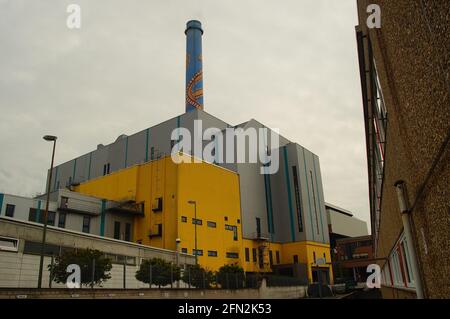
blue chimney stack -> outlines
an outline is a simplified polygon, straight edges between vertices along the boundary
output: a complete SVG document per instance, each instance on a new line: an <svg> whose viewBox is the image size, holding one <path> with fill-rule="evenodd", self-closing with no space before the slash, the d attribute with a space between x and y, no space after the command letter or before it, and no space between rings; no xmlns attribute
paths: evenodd
<svg viewBox="0 0 450 319"><path fill-rule="evenodd" d="M196 20L192 20L187 22L186 30L185 31L187 44L186 49L186 112L188 112L197 109L203 110L204 105L203 98L203 85L202 62L202 38L203 32L201 22Z"/></svg>

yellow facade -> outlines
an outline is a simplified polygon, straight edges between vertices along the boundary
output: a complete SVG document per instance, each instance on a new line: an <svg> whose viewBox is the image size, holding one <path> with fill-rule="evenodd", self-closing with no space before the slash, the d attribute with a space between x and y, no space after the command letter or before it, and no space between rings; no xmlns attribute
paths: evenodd
<svg viewBox="0 0 450 319"><path fill-rule="evenodd" d="M293 265L295 254L297 261L308 265L308 278L311 282L314 258L324 258L330 263L330 246L313 242L276 243L242 238L240 202L239 176L233 172L205 162L175 164L170 156L161 159L121 170L86 182L76 186L75 191L88 195L119 202L131 202L144 205L144 216L134 216L133 241L141 244L193 254L195 246L195 228L197 228L197 249L202 251L202 255L197 257L200 265L211 270L217 270L225 264L237 263L247 272L271 272L270 264ZM158 198L162 198L162 210L154 210ZM162 224L162 235L158 235L158 224ZM195 215L202 225L192 223ZM330 264L322 266L330 269L330 278L332 275ZM263 268L258 262L263 257ZM196 206L187 202L195 200ZM176 239L180 240L178 249Z"/></svg>
<svg viewBox="0 0 450 319"><path fill-rule="evenodd" d="M144 217L135 216L134 224L133 241L146 245L173 250L176 250L176 238L180 239L178 250L192 254L195 247L195 228L197 228L197 249L202 251L202 255L197 257L199 264L211 270L216 270L225 264L236 263L241 264L242 250L239 179L238 175L233 172L205 162L175 164L170 156L162 159L124 169L96 179L81 184L74 189L80 193L115 201L131 201L144 204ZM162 211L153 211L154 201L162 197ZM189 205L188 201L195 201L197 219L201 221L201 225L193 223L195 212L193 203ZM162 224L162 236L151 236L158 233L158 224Z"/></svg>

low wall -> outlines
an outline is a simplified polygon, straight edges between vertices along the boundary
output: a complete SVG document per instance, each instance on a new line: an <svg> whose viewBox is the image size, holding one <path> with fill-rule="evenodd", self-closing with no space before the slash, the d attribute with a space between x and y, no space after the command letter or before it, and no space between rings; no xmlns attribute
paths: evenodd
<svg viewBox="0 0 450 319"><path fill-rule="evenodd" d="M87 288L81 289L73 289L55 288L51 289L17 288L0 288L0 299L296 299L305 298L307 287L267 287L264 280L259 289L240 289L236 290L218 289L104 289L91 289Z"/></svg>

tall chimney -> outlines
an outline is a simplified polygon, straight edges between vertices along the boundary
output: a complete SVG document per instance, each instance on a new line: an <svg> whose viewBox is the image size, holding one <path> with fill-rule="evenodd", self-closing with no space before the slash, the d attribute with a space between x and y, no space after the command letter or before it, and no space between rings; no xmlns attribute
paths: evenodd
<svg viewBox="0 0 450 319"><path fill-rule="evenodd" d="M187 112L197 109L203 110L204 105L203 102L203 85L202 62L202 38L203 32L200 21L192 20L187 22L185 33L186 35L186 109Z"/></svg>

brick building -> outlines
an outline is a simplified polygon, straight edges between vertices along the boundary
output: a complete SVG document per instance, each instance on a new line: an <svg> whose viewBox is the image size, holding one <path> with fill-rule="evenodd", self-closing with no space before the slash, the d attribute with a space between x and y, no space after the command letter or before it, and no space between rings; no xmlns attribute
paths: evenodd
<svg viewBox="0 0 450 319"><path fill-rule="evenodd" d="M401 0L397 1L358 0L359 24L356 28L365 123L368 165L372 232L374 239L374 257L379 258L382 269L382 293L384 298L446 298L450 297L449 224L449 128L450 102L449 95L450 1ZM368 28L367 19L371 13L367 13L368 4L377 4L381 10L381 28Z"/></svg>

